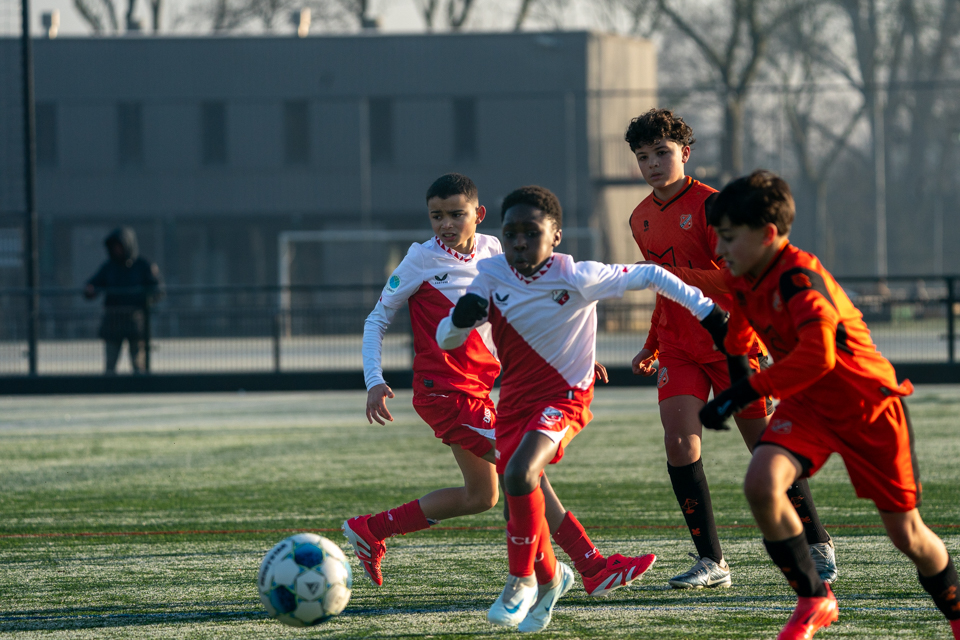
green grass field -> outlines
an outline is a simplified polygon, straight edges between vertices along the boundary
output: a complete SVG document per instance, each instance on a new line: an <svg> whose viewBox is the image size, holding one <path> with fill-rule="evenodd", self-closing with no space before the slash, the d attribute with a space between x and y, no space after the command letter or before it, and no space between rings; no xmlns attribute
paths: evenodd
<svg viewBox="0 0 960 640"><path fill-rule="evenodd" d="M406 392L391 404L398 421L387 427L366 425L362 393L350 393L14 398L0 398L0 635L16 638L461 638L515 633L486 624L485 611L501 589L507 572L501 510L445 523L439 528L390 540L384 566L385 586L372 588L355 561L356 586L349 606L342 616L311 630L289 629L267 618L256 593L255 579L261 556L291 530L318 530L348 549L338 527L346 517L391 507L460 480L453 458L411 410ZM660 560L642 580L605 598L587 598L579 585L560 602L545 638L774 638L792 609L795 597L766 556L739 487L749 456L736 433L706 433L704 457L726 556L735 573L732 589L692 593L669 590L665 580L689 566L692 547L668 481L654 389L598 389L594 421L572 444L563 462L548 472L559 496L587 527L604 553L656 552ZM882 532L871 503L856 499L837 457L811 483L823 519L835 537L841 575L835 586L842 618L817 638L949 638L949 627L918 584L913 566L895 551ZM920 387L911 404L925 491L924 517L960 558L960 432L960 387Z"/></svg>

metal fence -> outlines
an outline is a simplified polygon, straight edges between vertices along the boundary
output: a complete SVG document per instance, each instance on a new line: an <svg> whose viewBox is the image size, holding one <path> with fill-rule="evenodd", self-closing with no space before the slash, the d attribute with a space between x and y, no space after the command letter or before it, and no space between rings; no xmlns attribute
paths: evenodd
<svg viewBox="0 0 960 640"><path fill-rule="evenodd" d="M207 287L169 287L160 301L149 308L143 322L145 373L189 373L355 371L362 369L361 344L364 319L377 301L380 288L359 286ZM956 286L959 276L917 278L851 278L840 281L869 324L874 340L883 354L896 363L954 363L956 356L955 316L960 309ZM79 290L65 289L42 289L37 358L39 375L101 375L105 373L105 344L100 334L110 320L100 303L84 301ZM598 359L609 367L627 367L646 337L653 305L648 298L605 301L599 305ZM0 289L0 376L24 376L30 374L26 290ZM398 315L384 340L383 367L389 370L404 370L412 367L413 345L409 317L405 311ZM119 375L133 372L126 345L116 371Z"/></svg>

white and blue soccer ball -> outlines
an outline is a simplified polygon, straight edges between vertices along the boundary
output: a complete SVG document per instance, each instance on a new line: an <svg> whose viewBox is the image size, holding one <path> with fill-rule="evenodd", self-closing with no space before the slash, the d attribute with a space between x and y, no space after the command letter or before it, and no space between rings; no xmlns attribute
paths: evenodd
<svg viewBox="0 0 960 640"><path fill-rule="evenodd" d="M318 624L342 612L350 599L352 584L352 572L349 562L340 547L326 538L310 533L300 533L292 536L280 542L266 554L261 564L258 576L258 586L261 600L270 616L287 625L300 627Z"/></svg>

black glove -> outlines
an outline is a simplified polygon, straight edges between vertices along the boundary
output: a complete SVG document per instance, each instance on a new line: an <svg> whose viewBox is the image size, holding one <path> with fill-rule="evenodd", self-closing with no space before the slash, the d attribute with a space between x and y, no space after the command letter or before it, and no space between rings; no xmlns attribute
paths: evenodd
<svg viewBox="0 0 960 640"><path fill-rule="evenodd" d="M708 429L724 431L730 429L726 422L727 418L743 409L750 404L761 397L752 387L747 378L742 380L720 394L704 406L699 413L701 423Z"/></svg>
<svg viewBox="0 0 960 640"><path fill-rule="evenodd" d="M452 323L459 328L466 328L474 326L477 322L486 318L487 312L488 300L481 297L475 294L467 293L459 299L454 309L452 316Z"/></svg>
<svg viewBox="0 0 960 640"><path fill-rule="evenodd" d="M725 338L727 334L727 325L729 318L729 314L717 305L714 306L709 315L699 322L711 335L717 349L722 353L726 354L724 343Z"/></svg>
<svg viewBox="0 0 960 640"><path fill-rule="evenodd" d="M745 355L737 356L727 355L727 362L731 385L735 384L741 380L750 377L754 372L749 363L749 357Z"/></svg>

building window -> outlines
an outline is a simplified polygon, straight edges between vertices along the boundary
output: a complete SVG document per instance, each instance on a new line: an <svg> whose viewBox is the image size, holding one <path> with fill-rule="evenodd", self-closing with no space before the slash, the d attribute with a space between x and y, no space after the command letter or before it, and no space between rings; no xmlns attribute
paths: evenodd
<svg viewBox="0 0 960 640"><path fill-rule="evenodd" d="M143 142L142 105L138 102L119 102L117 107L118 155L118 162L120 166L139 166L143 164Z"/></svg>
<svg viewBox="0 0 960 640"><path fill-rule="evenodd" d="M394 158L393 129L393 107L392 100L388 98L374 98L369 101L370 158L372 162L379 163L391 162Z"/></svg>
<svg viewBox="0 0 960 640"><path fill-rule="evenodd" d="M58 133L57 110L55 103L37 102L35 106L36 146L36 161L38 166L55 167L58 162Z"/></svg>
<svg viewBox="0 0 960 640"><path fill-rule="evenodd" d="M455 98L453 102L453 138L454 142L453 155L456 160L476 160L478 153L478 133L476 100L472 98Z"/></svg>
<svg viewBox="0 0 960 640"><path fill-rule="evenodd" d="M309 102L305 100L297 100L284 102L284 148L286 165L307 165L310 160Z"/></svg>
<svg viewBox="0 0 960 640"><path fill-rule="evenodd" d="M201 159L203 164L210 165L221 165L227 162L228 147L227 142L227 119L226 106L225 102L205 102L201 104Z"/></svg>

